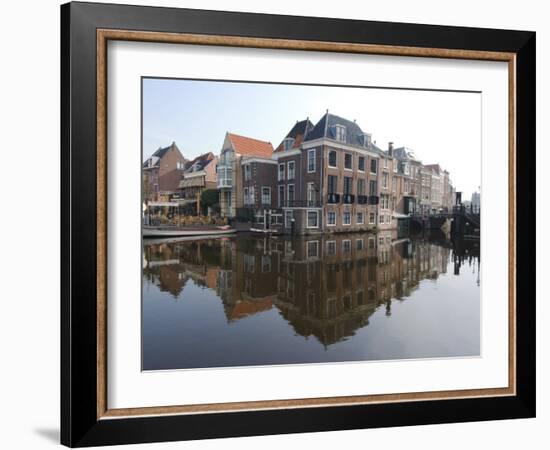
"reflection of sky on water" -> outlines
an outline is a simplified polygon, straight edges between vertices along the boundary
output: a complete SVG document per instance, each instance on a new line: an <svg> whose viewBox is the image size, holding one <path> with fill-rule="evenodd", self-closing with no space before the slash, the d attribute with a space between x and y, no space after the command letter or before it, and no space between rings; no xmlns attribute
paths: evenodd
<svg viewBox="0 0 550 450"><path fill-rule="evenodd" d="M374 248L369 248L367 235L359 250L356 242L360 235L336 237L337 254L333 255L332 238L318 238L320 243L310 246L303 239L295 242L249 237L236 240L189 242L145 247L145 258L148 262L143 279L143 369L166 369L373 360L436 357L477 356L480 351L480 306L477 257L460 257L452 248L425 241L414 241L403 246L382 244L376 239ZM455 264L459 259L463 264L456 276ZM330 247L331 255L324 253Z"/></svg>

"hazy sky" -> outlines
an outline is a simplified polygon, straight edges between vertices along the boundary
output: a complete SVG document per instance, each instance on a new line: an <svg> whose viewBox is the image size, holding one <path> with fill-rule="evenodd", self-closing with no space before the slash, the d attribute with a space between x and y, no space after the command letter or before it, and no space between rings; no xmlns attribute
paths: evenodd
<svg viewBox="0 0 550 450"><path fill-rule="evenodd" d="M426 164L437 163L450 172L451 179L457 190L463 192L463 199L470 199L471 194L480 187L481 141L481 94L465 93L315 86L182 80L143 79L143 136L144 160L160 147L169 145L174 140L185 157L190 159L209 150L219 155L227 131L271 142L275 148L295 123L308 117L315 124L326 111L356 121L363 131L371 133L379 148L387 149L387 143L392 140L396 147L405 146L414 150L416 157Z"/></svg>

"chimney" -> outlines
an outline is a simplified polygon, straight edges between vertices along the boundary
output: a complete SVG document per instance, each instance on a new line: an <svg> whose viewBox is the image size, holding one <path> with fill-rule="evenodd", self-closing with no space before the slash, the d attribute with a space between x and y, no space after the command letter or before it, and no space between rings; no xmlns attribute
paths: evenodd
<svg viewBox="0 0 550 450"><path fill-rule="evenodd" d="M388 155L391 157L393 157L393 147L394 143L393 142L389 142L388 145Z"/></svg>

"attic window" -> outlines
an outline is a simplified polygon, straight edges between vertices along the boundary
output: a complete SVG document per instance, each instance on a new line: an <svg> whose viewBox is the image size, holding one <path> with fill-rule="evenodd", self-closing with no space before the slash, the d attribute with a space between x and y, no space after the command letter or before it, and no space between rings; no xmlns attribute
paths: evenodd
<svg viewBox="0 0 550 450"><path fill-rule="evenodd" d="M290 150L292 147L295 141L295 139L293 138L285 138L283 142L284 148L284 150Z"/></svg>
<svg viewBox="0 0 550 450"><path fill-rule="evenodd" d="M346 142L346 127L342 125L335 125L334 127L335 135L335 139L341 142Z"/></svg>
<svg viewBox="0 0 550 450"><path fill-rule="evenodd" d="M361 140L363 147L369 147L371 144L371 134L366 133L361 135Z"/></svg>

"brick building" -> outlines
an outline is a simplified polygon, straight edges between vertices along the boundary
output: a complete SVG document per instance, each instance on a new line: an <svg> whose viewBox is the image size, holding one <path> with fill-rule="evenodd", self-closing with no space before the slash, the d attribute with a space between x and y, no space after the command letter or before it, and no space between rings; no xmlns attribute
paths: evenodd
<svg viewBox="0 0 550 450"><path fill-rule="evenodd" d="M227 133L218 165L218 185L223 215L254 222L256 227L275 229L284 233L304 234L405 229L411 214L440 212L452 208L454 192L448 172L435 165L423 165L412 149L405 147L395 148L390 141L386 151L377 146L370 133L366 132L354 121L332 114L327 111L315 125L308 119L296 122L274 151L270 143Z"/></svg>
<svg viewBox="0 0 550 450"><path fill-rule="evenodd" d="M245 206L252 206L262 201L262 185L256 183L263 181L267 183L265 187L272 187L274 175L273 147L271 143L227 132L223 144L217 167L217 186L220 191L220 207L222 216L232 218L236 217L238 211ZM250 176L244 173L245 169L249 171ZM245 197L245 187L247 188Z"/></svg>
<svg viewBox="0 0 550 450"><path fill-rule="evenodd" d="M187 161L182 155L174 141L170 146L158 149L143 163L142 170L142 190L143 200L145 203L154 202L166 202L171 200L174 194L178 191L183 172Z"/></svg>
<svg viewBox="0 0 550 450"><path fill-rule="evenodd" d="M273 157L277 162L277 206L281 208L284 216L283 231L301 234L313 234L323 232L366 231L375 227L377 222L379 160L382 152L372 141L370 134L365 132L354 122L327 112L314 126L308 119L297 123L290 131L274 153Z"/></svg>

